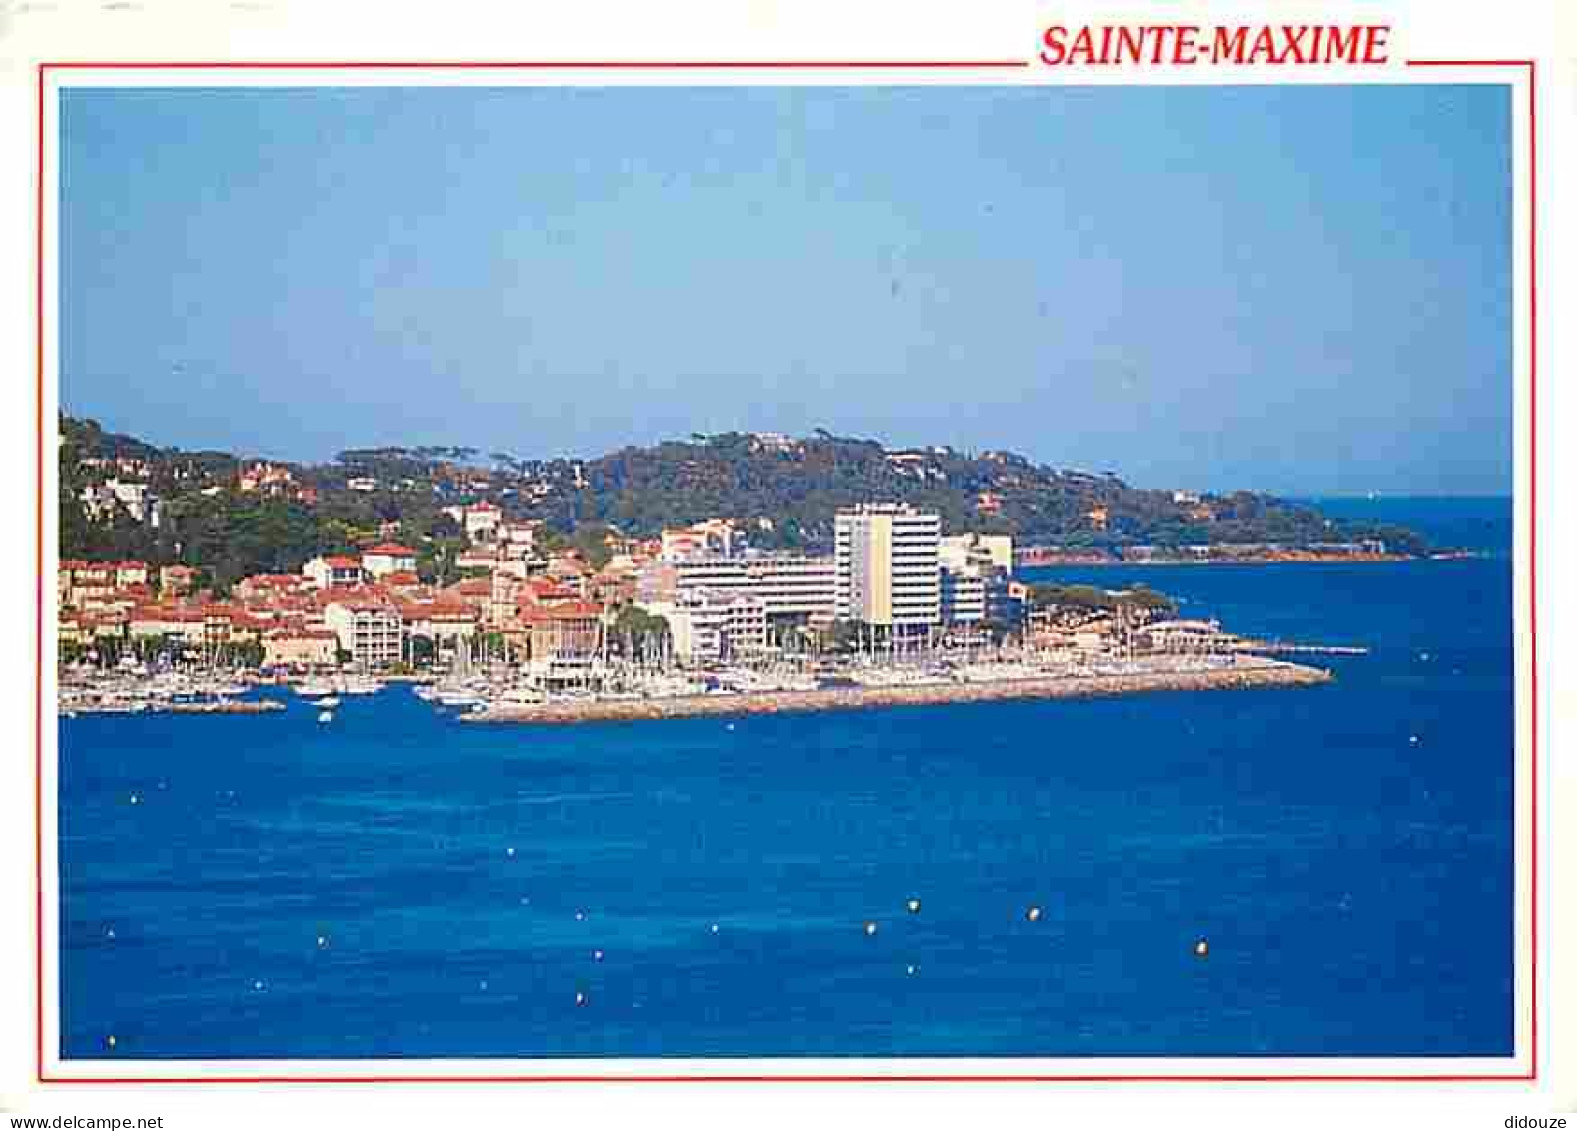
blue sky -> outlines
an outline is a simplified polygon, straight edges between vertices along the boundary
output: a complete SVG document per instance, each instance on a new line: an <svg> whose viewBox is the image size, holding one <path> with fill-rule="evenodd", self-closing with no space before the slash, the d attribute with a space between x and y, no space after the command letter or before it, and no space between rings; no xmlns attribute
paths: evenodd
<svg viewBox="0 0 1577 1131"><path fill-rule="evenodd" d="M1511 481L1511 163L1508 89L1482 86L1189 88L605 88L65 91L61 108L62 407L161 444L320 460L345 447L442 442L534 456L588 454L701 430L830 431L892 442L1011 448L1054 465L1116 471L1136 485L1308 493L1509 493Z"/></svg>

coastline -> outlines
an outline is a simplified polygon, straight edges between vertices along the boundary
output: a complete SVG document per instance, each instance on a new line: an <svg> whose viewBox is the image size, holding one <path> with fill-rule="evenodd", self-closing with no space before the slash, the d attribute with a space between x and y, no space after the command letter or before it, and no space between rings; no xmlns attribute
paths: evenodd
<svg viewBox="0 0 1577 1131"><path fill-rule="evenodd" d="M645 721L678 718L790 713L1030 699L1082 698L1173 691L1243 690L1274 687L1316 686L1333 680L1330 670L1282 661L1262 661L1225 668L1187 672L1156 672L1116 675L1074 676L981 682L822 689L630 700L585 700L491 707L459 717L466 723L561 724L598 721Z"/></svg>
<svg viewBox="0 0 1577 1131"><path fill-rule="evenodd" d="M1374 564L1451 559L1474 556L1470 554L1387 555L1328 555L1291 553L1277 556L1232 556L1189 558L1181 557L1129 558L1093 555L1062 558L1032 556L1024 559L1015 558L1015 568L1101 567L1132 566L1217 566L1242 565L1350 564Z"/></svg>

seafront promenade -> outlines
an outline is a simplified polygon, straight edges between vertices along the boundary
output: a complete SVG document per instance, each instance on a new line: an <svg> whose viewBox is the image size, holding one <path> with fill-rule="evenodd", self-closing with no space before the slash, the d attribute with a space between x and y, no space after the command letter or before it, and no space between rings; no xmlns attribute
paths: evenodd
<svg viewBox="0 0 1577 1131"><path fill-rule="evenodd" d="M582 698L527 704L492 705L459 717L463 722L560 724L590 721L631 721L748 714L769 714L1028 699L1077 698L1174 691L1239 690L1324 684L1333 678L1329 670L1280 661L1251 660L1225 667L1188 671L1158 671L1108 675L1077 675L985 681L849 687L636 699Z"/></svg>

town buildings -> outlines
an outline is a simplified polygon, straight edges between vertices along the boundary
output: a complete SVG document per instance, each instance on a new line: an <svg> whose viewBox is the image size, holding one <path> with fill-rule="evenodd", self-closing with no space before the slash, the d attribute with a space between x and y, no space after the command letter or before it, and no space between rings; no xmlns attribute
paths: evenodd
<svg viewBox="0 0 1577 1131"><path fill-rule="evenodd" d="M154 527L159 527L162 510L161 502L145 483L109 478L101 484L84 486L80 496L86 516L95 521L105 519L121 508L136 522Z"/></svg>
<svg viewBox="0 0 1577 1131"><path fill-rule="evenodd" d="M446 664L481 658L515 665L543 687L583 685L605 658L611 637L627 652L630 637L609 632L623 608L633 605L666 619L666 641L657 652L690 664L750 662L789 650L790 628L811 629L798 640L833 640L825 631L841 618L895 637L941 641L947 627L976 632L1014 609L1010 538L970 534L942 537L940 517L903 505L867 504L837 513L833 555L753 551L738 522L714 518L643 540L611 532L604 547L582 550L538 539L541 523L505 518L496 505L459 506L455 519L469 532L468 547L452 559L436 553L417 571L419 551L393 539L399 528L377 526L377 542L355 552L315 555L295 573L259 573L237 579L222 598L202 586L205 574L187 565L153 568L141 561L61 561L57 577L60 641L76 647L128 646L185 659L295 669L347 665L372 670L419 662ZM284 489L287 479L258 464L247 472L254 491ZM432 573L453 577L458 565L460 578L443 586Z"/></svg>

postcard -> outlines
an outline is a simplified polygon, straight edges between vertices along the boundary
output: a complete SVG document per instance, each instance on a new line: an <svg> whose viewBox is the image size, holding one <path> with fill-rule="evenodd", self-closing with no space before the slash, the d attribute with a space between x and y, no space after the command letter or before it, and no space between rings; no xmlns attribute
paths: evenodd
<svg viewBox="0 0 1577 1131"><path fill-rule="evenodd" d="M1126 23L1076 9L949 40L934 20L908 48L760 33L586 52L570 21L548 49L505 38L467 59L451 26L433 50L314 52L117 51L104 29L38 33L25 78L37 112L36 417L14 423L38 465L37 726L24 854L37 903L20 958L37 976L37 1009L20 1010L39 1104L95 1083L117 1089L184 1081L222 1108L260 1084L444 1085L712 1081L1069 1085L1400 1084L1437 1103L1481 1082L1496 1124L1560 1105L1551 1041L1540 664L1537 403L1537 17L1515 59L1450 53L1450 28L1347 8L1305 25L1220 11Z"/></svg>

